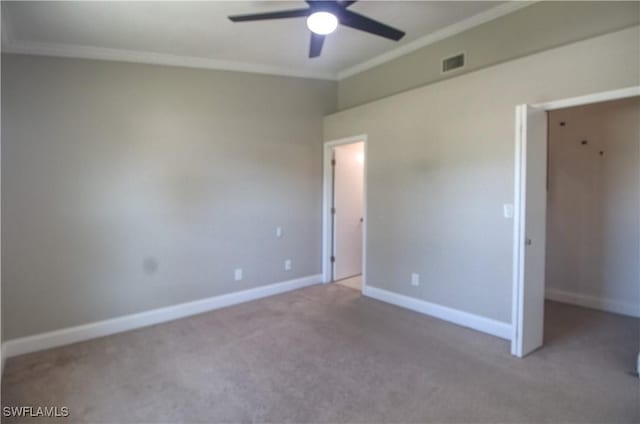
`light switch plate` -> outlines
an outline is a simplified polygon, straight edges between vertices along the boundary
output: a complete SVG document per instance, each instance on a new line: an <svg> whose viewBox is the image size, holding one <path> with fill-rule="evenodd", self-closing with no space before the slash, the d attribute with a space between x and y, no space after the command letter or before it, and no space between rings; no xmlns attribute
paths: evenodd
<svg viewBox="0 0 640 424"><path fill-rule="evenodd" d="M237 268L239 269L235 269L234 274L234 279L235 281L239 281L242 280L243 276L243 272L241 268Z"/></svg>
<svg viewBox="0 0 640 424"><path fill-rule="evenodd" d="M508 219L513 218L514 214L514 205L512 204L504 204L503 207L503 211L504 217Z"/></svg>
<svg viewBox="0 0 640 424"><path fill-rule="evenodd" d="M419 286L420 282L419 281L419 274L417 273L412 273L411 276L411 285L414 286Z"/></svg>

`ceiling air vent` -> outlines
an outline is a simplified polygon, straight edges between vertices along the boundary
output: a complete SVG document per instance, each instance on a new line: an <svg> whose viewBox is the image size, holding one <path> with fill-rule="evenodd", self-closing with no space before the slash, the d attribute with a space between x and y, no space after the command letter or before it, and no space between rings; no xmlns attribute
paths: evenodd
<svg viewBox="0 0 640 424"><path fill-rule="evenodd" d="M446 73L458 69L463 68L465 64L465 57L464 53L460 53L453 56L446 58L442 60L442 73Z"/></svg>

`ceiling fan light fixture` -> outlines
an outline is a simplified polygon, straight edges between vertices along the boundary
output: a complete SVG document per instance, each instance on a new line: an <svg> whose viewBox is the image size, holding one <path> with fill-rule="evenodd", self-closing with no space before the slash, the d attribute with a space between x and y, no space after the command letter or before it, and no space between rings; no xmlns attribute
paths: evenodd
<svg viewBox="0 0 640 424"><path fill-rule="evenodd" d="M335 31L338 25L338 20L336 16L328 12L320 11L311 14L307 19L307 26L309 30L317 34L322 35L326 35L331 33Z"/></svg>
<svg viewBox="0 0 640 424"><path fill-rule="evenodd" d="M308 28L311 32L309 51L309 58L315 58L320 56L326 35L334 32L339 25L345 26L394 41L398 41L405 36L405 32L348 9L352 5L359 0L306 0L307 7L303 8L251 14L228 16L232 22L241 22L274 20L305 17Z"/></svg>

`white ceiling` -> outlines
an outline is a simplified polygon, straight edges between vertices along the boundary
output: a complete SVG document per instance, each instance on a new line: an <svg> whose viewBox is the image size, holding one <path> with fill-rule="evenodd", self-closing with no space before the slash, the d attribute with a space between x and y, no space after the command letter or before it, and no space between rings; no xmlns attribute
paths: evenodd
<svg viewBox="0 0 640 424"><path fill-rule="evenodd" d="M106 59L261 72L333 79L353 73L436 40L503 15L521 7L513 3L482 1L362 1L350 6L353 10L405 31L407 35L398 43L342 26L327 38L320 58L308 59L309 32L303 18L243 23L231 23L227 15L281 10L307 6L303 1L129 2L8 2L2 1L3 38L3 50L11 52Z"/></svg>

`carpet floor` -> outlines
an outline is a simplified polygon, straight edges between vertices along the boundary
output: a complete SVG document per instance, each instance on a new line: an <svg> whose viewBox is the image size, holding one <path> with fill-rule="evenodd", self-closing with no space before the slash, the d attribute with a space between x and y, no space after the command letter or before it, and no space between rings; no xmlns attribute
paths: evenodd
<svg viewBox="0 0 640 424"><path fill-rule="evenodd" d="M640 381L628 373L634 366L640 339L640 320L551 302L546 305L546 346L524 359L512 358L506 341L364 297L352 289L334 284L315 286L159 325L9 359L2 380L2 406L69 406L70 417L59 422L121 423L202 422L383 423L467 422L534 423L556 422L629 423L640 421ZM33 422L48 422L40 417Z"/></svg>

